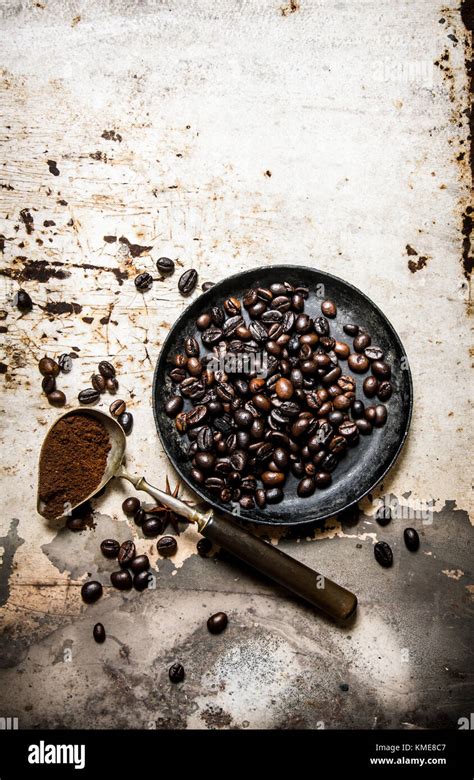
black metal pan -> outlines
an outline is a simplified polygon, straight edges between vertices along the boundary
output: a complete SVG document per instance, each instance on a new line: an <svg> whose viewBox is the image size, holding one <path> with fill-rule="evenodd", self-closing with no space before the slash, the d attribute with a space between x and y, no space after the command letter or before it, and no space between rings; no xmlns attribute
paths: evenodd
<svg viewBox="0 0 474 780"><path fill-rule="evenodd" d="M258 268L228 277L194 300L174 324L163 345L156 367L153 384L153 407L156 425L164 450L181 478L208 504L221 513L229 515L229 506L221 503L204 489L192 483L190 476L191 466L185 453L185 443L176 430L174 423L163 411L165 402L171 393L168 357L176 352L182 351L185 337L192 334L200 340L195 324L197 317L215 304L220 304L231 295L240 298L252 286L268 287L273 282L288 281L293 284L308 286L310 293L304 309L312 316L320 316L322 299L329 298L336 302L338 310L337 318L331 321L331 335L338 339L350 341L341 328L346 323L356 323L371 334L373 342L380 346L392 368L393 395L387 403L389 413L386 425L373 431L371 436L361 437L358 446L350 450L335 471L332 484L323 490L318 490L309 498L302 499L296 496L296 479L290 475L285 487L285 496L282 502L264 509L240 510L240 518L257 523L287 526L296 526L321 521L343 511L369 493L384 477L396 461L407 435L411 419L413 399L411 374L405 350L394 328L383 313L372 300L354 286L333 275L304 266L277 265ZM364 398L361 386L366 375L358 375L356 379L357 397Z"/></svg>

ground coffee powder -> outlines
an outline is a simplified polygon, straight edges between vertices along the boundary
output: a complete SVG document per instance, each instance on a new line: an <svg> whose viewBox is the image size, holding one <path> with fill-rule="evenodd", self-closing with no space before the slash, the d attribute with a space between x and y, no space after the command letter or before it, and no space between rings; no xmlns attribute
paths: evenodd
<svg viewBox="0 0 474 780"><path fill-rule="evenodd" d="M96 489L100 482L104 473L111 445L108 432L99 420L87 414L72 413L58 421L49 434L43 446L39 467L39 495L45 506L43 513L47 518L55 518L68 513L69 506L73 506L86 499L88 495Z"/></svg>

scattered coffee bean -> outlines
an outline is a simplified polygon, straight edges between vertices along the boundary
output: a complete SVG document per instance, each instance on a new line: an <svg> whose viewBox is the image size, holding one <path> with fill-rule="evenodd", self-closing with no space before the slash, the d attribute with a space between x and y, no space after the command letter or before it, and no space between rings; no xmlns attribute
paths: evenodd
<svg viewBox="0 0 474 780"><path fill-rule="evenodd" d="M130 563L130 568L135 575L141 572L145 571L149 569L150 565L149 559L147 555L142 554L135 557Z"/></svg>
<svg viewBox="0 0 474 780"><path fill-rule="evenodd" d="M163 531L163 521L158 517L149 517L143 521L141 526L144 536L148 538L155 538L160 535ZM135 523L136 521L136 515L135 517Z"/></svg>
<svg viewBox="0 0 474 780"><path fill-rule="evenodd" d="M371 368L373 373L377 378L386 380L390 379L391 375L391 369L389 364L381 360L377 360L372 363Z"/></svg>
<svg viewBox="0 0 474 780"><path fill-rule="evenodd" d="M100 393L104 393L106 389L106 380L102 375L98 374L93 374L91 378L91 384L93 389Z"/></svg>
<svg viewBox="0 0 474 780"><path fill-rule="evenodd" d="M143 525L147 518L146 511L141 508L140 508L133 514L135 524L140 527Z"/></svg>
<svg viewBox="0 0 474 780"><path fill-rule="evenodd" d="M138 591L142 591L148 588L150 582L152 578L150 571L142 570L134 575L133 580L133 587Z"/></svg>
<svg viewBox="0 0 474 780"><path fill-rule="evenodd" d="M127 540L121 544L118 554L118 560L119 564L123 567L127 567L136 555L136 550L134 542L131 540Z"/></svg>
<svg viewBox="0 0 474 780"><path fill-rule="evenodd" d="M50 375L54 377L58 376L60 372L60 368L58 364L54 359L47 357L43 357L39 362L38 367L40 372L43 376Z"/></svg>
<svg viewBox="0 0 474 780"><path fill-rule="evenodd" d="M105 641L106 637L105 629L102 623L96 623L93 628L93 636L94 640L98 643L102 643Z"/></svg>
<svg viewBox="0 0 474 780"><path fill-rule="evenodd" d="M346 334L352 337L354 337L358 335L359 331L359 326L355 324L350 323L343 325L343 329Z"/></svg>
<svg viewBox="0 0 474 780"><path fill-rule="evenodd" d="M119 423L123 429L127 436L132 430L133 426L133 415L128 412L124 412L119 415L117 419Z"/></svg>
<svg viewBox="0 0 474 780"><path fill-rule="evenodd" d="M214 634L218 634L224 631L228 624L228 619L227 615L223 612L219 612L214 614L208 619L207 623L207 627L210 633Z"/></svg>
<svg viewBox="0 0 474 780"><path fill-rule="evenodd" d="M413 552L417 551L419 547L420 543L418 532L413 528L406 528L404 531L404 541L407 549Z"/></svg>
<svg viewBox="0 0 474 780"><path fill-rule="evenodd" d="M365 355L361 354L351 354L348 359L348 364L352 371L356 373L363 373L367 371L369 367L369 361Z"/></svg>
<svg viewBox="0 0 474 780"><path fill-rule="evenodd" d="M63 407L66 402L66 398L65 394L61 391L56 389L47 395L47 399L49 403L53 406L58 407Z"/></svg>
<svg viewBox="0 0 474 780"><path fill-rule="evenodd" d="M374 397L377 393L379 385L378 380L373 376L369 376L364 380L363 387L364 392L367 397L370 398Z"/></svg>
<svg viewBox="0 0 474 780"><path fill-rule="evenodd" d="M212 550L213 545L211 541L204 537L198 540L196 547L198 554L202 557L207 557Z"/></svg>
<svg viewBox="0 0 474 780"><path fill-rule="evenodd" d="M387 407L383 404L379 404L375 406L375 417L373 423L376 427L381 427L385 425L387 418Z"/></svg>
<svg viewBox="0 0 474 780"><path fill-rule="evenodd" d="M100 548L103 555L107 558L112 559L117 558L120 548L119 542L113 539L106 539L101 542Z"/></svg>
<svg viewBox="0 0 474 780"><path fill-rule="evenodd" d="M177 543L175 538L171 536L163 536L157 543L157 549L159 554L163 557L171 557L176 553L177 549Z"/></svg>
<svg viewBox="0 0 474 780"><path fill-rule="evenodd" d="M162 257L158 259L156 264L158 272L165 276L168 276L173 274L175 270L175 264L173 260L166 257Z"/></svg>
<svg viewBox="0 0 474 780"><path fill-rule="evenodd" d="M114 394L117 392L119 385L118 381L116 377L110 377L105 380L106 388L106 389L109 393Z"/></svg>
<svg viewBox="0 0 474 780"><path fill-rule="evenodd" d="M196 269L189 269L182 274L178 282L178 288L181 294L186 296L191 294L194 290L197 284L198 280L198 275Z"/></svg>
<svg viewBox="0 0 474 780"><path fill-rule="evenodd" d="M336 305L333 301L329 300L325 300L321 305L321 310L323 314L327 317L332 318L336 317L337 309Z"/></svg>
<svg viewBox="0 0 474 780"><path fill-rule="evenodd" d="M123 501L122 505L122 509L124 513L128 516L134 516L139 509L141 505L139 499L136 497L129 497Z"/></svg>
<svg viewBox="0 0 474 780"><path fill-rule="evenodd" d="M144 292L150 289L153 283L153 277L147 272L143 272L136 276L134 282L136 287L140 292Z"/></svg>
<svg viewBox="0 0 474 780"><path fill-rule="evenodd" d="M107 361L101 361L98 365L99 374L106 379L110 378L115 377L116 373L115 367L111 363Z"/></svg>
<svg viewBox="0 0 474 780"><path fill-rule="evenodd" d="M390 567L393 562L393 554L391 549L387 542L383 541L375 543L374 550L374 554L377 561L381 566L386 567Z"/></svg>
<svg viewBox="0 0 474 780"><path fill-rule="evenodd" d="M183 407L183 400L182 396L174 395L169 398L165 405L165 411L168 416L173 418L177 416L178 413L182 411Z"/></svg>
<svg viewBox="0 0 474 780"><path fill-rule="evenodd" d="M392 394L392 389L393 391L392 385L390 381L385 380L380 383L377 392L377 396L379 400L384 401L389 400Z"/></svg>
<svg viewBox="0 0 474 780"><path fill-rule="evenodd" d="M79 403L84 404L91 404L95 403L99 400L100 396L100 392L92 388L87 388L81 391L80 391L78 395L78 399Z"/></svg>
<svg viewBox="0 0 474 780"><path fill-rule="evenodd" d="M185 676L185 672L184 668L181 664L176 662L170 667L168 672L170 681L173 683L177 683L182 682Z"/></svg>
<svg viewBox="0 0 474 780"><path fill-rule="evenodd" d="M29 294L25 290L21 289L16 292L14 299L14 302L16 306L20 311L25 312L30 311L33 306L33 302Z"/></svg>
<svg viewBox="0 0 474 780"><path fill-rule="evenodd" d="M126 402L120 399L116 399L110 404L109 409L110 414L114 417L118 417L119 416L126 411Z"/></svg>
<svg viewBox="0 0 474 780"><path fill-rule="evenodd" d="M124 569L110 573L110 578L112 585L116 588L120 590L131 590L133 583L131 575L129 571Z"/></svg>
<svg viewBox="0 0 474 780"><path fill-rule="evenodd" d="M70 355L66 353L64 353L59 356L58 360L58 364L62 373L67 373L71 372L73 365L73 361Z"/></svg>
<svg viewBox="0 0 474 780"><path fill-rule="evenodd" d="M42 385L42 390L48 395L53 392L56 388L56 380L54 376L50 374L43 376Z"/></svg>
<svg viewBox="0 0 474 780"><path fill-rule="evenodd" d="M88 581L82 585L81 590L81 594L82 598L85 603L90 604L95 602L102 596L103 590L101 583L97 581Z"/></svg>
<svg viewBox="0 0 474 780"><path fill-rule="evenodd" d="M202 284L201 288L203 292L206 292L214 286L214 283L209 281L207 281Z"/></svg>

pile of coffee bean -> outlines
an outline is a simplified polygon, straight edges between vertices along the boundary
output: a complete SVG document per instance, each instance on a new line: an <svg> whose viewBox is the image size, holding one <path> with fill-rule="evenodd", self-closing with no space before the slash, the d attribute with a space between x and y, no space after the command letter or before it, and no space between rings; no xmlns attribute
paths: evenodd
<svg viewBox="0 0 474 780"><path fill-rule="evenodd" d="M182 351L170 357L169 375L173 389L165 407L166 414L175 420L176 430L188 437L187 454L192 464L191 479L225 503L238 502L245 510L279 502L284 498L283 487L290 473L298 479L297 493L302 499L329 485L338 463L360 439L385 424L388 415L385 403L392 394L391 369L381 348L373 344L371 335L357 324L346 323L342 329L353 342L340 341L331 336L330 320L337 316L337 305L329 299L321 303L321 316L311 317L304 311L309 288L285 282L248 290L241 300L231 297L200 315L196 321L196 334L185 339ZM365 397L379 401L368 405L356 397L355 375L370 371L363 385ZM256 368L263 355L267 362L266 373ZM229 357L233 358L238 368L228 369ZM348 363L344 374L342 363Z"/></svg>
<svg viewBox="0 0 474 780"><path fill-rule="evenodd" d="M78 400L80 404L89 405L96 403L100 398L101 394L108 392L115 395L119 386L115 367L108 361L104 360L99 362L97 372L92 374L91 379L91 387L81 390L78 395ZM127 435L130 433L133 427L133 415L126 410L126 402L118 398L110 405L109 410L112 416L116 418Z"/></svg>
<svg viewBox="0 0 474 780"><path fill-rule="evenodd" d="M174 531L179 535L179 518L175 513L163 506L159 505L148 509L135 497L128 497L122 504L122 509L126 515L133 518L136 525L141 528L144 536L150 538L155 538L163 534L167 527L171 525ZM162 546L162 550L166 549L170 550L174 547L168 542L164 542ZM173 537L163 537L166 539L173 539L175 546L173 552L168 554L168 556L175 553L177 549L177 544Z"/></svg>
<svg viewBox="0 0 474 780"><path fill-rule="evenodd" d="M198 281L198 272L194 269L188 269L182 273L178 281L178 290L184 296L190 295L196 288ZM160 257L156 264L158 272L161 274L160 280L173 274L175 270L175 264L172 259L165 257ZM137 289L141 292L146 292L152 287L154 279L150 273L146 272L142 272L136 276L134 282ZM209 286L213 283L207 283Z"/></svg>
<svg viewBox="0 0 474 780"><path fill-rule="evenodd" d="M62 353L57 360L47 356L42 357L38 364L39 370L43 377L42 384L42 391L46 394L48 402L52 405L58 407L63 407L66 402L66 395L56 387L56 380L60 373L68 373L72 370L73 364L73 359L78 357L73 351L72 353Z"/></svg>

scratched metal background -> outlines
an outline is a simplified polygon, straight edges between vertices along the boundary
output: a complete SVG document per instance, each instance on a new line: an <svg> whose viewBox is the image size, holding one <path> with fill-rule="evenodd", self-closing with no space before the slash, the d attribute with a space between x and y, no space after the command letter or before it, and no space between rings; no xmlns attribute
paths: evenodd
<svg viewBox="0 0 474 780"><path fill-rule="evenodd" d="M454 727L472 708L472 528L469 519L469 288L470 259L468 61L471 42L457 3L428 0L233 0L26 2L1 2L1 71L1 392L2 510L0 524L1 716L18 716L20 727L178 727L217 728ZM177 294L176 278L158 283L145 296L136 293L132 278L138 271L151 270L161 254L175 258L180 268L196 267L202 283L260 263L305 263L340 275L369 293L395 325L408 351L415 384L415 412L410 439L398 465L375 494L364 501L359 523L348 527L336 519L310 539L272 539L284 549L358 592L361 607L356 622L343 631L219 555L207 561L196 556L194 531L181 534L176 560L157 563L153 542L137 539L138 549L152 553L157 589L124 595L110 590L94 608L82 605L79 586L90 573L107 583L110 566L97 551L100 538L136 534L119 509L127 488L117 484L96 501L95 527L76 534L41 520L35 513L36 460L44 432L57 414L42 397L36 363L43 354L78 349L73 371L59 382L72 403L100 358L111 357L119 370L121 390L136 418L129 444L129 465L162 486L168 468L158 444L149 401L152 372L164 335L187 303ZM372 519L381 496L395 496L404 505L432 504L432 522L409 521L420 529L423 546L415 557L402 546L402 518L382 530ZM373 559L373 543L382 537L394 545L394 569L381 571ZM225 635L208 635L204 620L217 609L231 616ZM33 295L35 309L22 317L11 303L20 284ZM173 660L182 660L188 674L182 686L170 686L166 670ZM103 646L94 645L90 630L101 619L110 637Z"/></svg>

